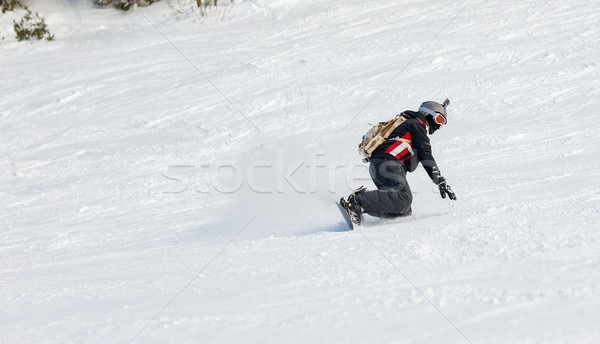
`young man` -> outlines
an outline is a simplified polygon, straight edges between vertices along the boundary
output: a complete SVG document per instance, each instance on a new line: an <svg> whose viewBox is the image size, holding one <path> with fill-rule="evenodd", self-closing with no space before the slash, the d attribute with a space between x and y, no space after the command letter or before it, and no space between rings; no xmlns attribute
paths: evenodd
<svg viewBox="0 0 600 344"><path fill-rule="evenodd" d="M452 200L456 200L456 194L443 178L432 154L430 141L428 135L434 133L447 123L447 116L446 107L449 103L448 99L442 104L431 101L424 102L417 111L405 111L401 114L407 119L396 127L386 140L371 153L369 171L372 179L378 190L367 191L362 187L356 190L345 200L341 198L340 203L348 212L353 222L361 223L363 211L371 216L390 218L412 215L412 194L406 178L406 173L414 171L420 162L433 182L438 186L442 198L448 197Z"/></svg>

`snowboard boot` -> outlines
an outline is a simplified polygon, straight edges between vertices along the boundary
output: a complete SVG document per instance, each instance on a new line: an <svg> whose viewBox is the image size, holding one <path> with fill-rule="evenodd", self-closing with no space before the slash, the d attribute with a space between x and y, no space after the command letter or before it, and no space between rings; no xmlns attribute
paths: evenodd
<svg viewBox="0 0 600 344"><path fill-rule="evenodd" d="M356 202L355 196L365 191L366 189L363 185L350 194L346 201L342 198L340 199L340 203L347 211L352 222L356 224L361 224L363 217L362 215L363 213L362 207Z"/></svg>
<svg viewBox="0 0 600 344"><path fill-rule="evenodd" d="M398 217L408 217L412 215L412 208L409 208L408 210L399 214L398 213Z"/></svg>

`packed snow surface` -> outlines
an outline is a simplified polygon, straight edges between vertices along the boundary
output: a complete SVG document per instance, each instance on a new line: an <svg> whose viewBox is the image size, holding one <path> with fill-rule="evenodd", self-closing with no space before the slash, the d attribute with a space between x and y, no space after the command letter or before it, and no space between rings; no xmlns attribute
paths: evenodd
<svg viewBox="0 0 600 344"><path fill-rule="evenodd" d="M29 1L30 8L44 17L56 41L16 42L11 23L25 12L0 14L0 157L0 343L599 343L600 334L600 2L587 0L551 1L266 0L224 1L205 17L180 6L184 1L164 1L126 13L93 7L91 0ZM347 231L334 202L361 184L374 189L356 148L369 123L387 120L403 110L414 110L424 101L450 97L449 123L431 137L433 152L444 176L459 195L456 202L442 199L422 168L408 177L415 197L412 218L385 220L369 217L357 231Z"/></svg>

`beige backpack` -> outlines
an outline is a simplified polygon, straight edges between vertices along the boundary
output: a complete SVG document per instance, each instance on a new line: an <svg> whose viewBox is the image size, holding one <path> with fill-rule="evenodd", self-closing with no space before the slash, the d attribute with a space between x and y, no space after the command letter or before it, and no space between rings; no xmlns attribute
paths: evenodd
<svg viewBox="0 0 600 344"><path fill-rule="evenodd" d="M389 136L398 126L409 118L401 113L391 120L385 122L381 122L377 125L372 125L372 128L363 136L362 141L359 145L358 149L360 154L368 159L369 159L373 151L389 138ZM394 140L400 140L410 142L412 141L399 138L391 138Z"/></svg>

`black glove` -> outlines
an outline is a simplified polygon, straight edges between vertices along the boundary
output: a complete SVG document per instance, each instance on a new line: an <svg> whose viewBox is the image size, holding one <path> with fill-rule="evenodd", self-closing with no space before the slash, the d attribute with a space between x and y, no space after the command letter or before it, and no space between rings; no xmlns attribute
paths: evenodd
<svg viewBox="0 0 600 344"><path fill-rule="evenodd" d="M441 197L445 199L447 195L451 200L456 200L457 198L456 194L452 188L448 185L443 177L439 177L439 181L438 186L440 193Z"/></svg>

